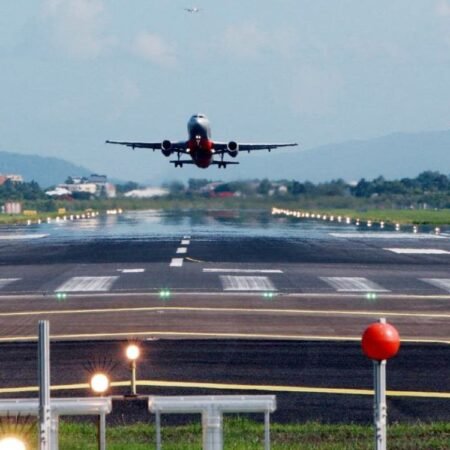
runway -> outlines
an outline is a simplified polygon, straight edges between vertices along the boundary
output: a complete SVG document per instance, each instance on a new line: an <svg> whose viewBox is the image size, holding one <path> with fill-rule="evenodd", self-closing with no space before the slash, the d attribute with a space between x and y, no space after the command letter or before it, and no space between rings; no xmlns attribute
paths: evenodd
<svg viewBox="0 0 450 450"><path fill-rule="evenodd" d="M74 361L88 356L83 349L107 346L112 349L121 344L103 341L133 339L148 340L146 345L174 340L195 360L190 348L199 342L197 357L208 362L215 374L207 381L221 386L231 378L242 386L255 384L254 371L244 372L236 378L232 359L218 367L211 355L211 346L240 352L240 347L251 349L237 362L239 371L262 348L271 362L282 349L307 347L318 359L326 347L330 361L341 359L338 348L348 348L370 372L370 364L360 353L359 340L366 326L382 316L396 326L409 355L422 355L439 351L441 366L424 377L427 382L418 388L422 392L449 392L448 346L450 342L450 243L448 237L424 233L414 236L378 230L374 233L341 224L326 224L316 221L291 222L260 211L222 211L165 213L150 211L89 219L82 222L52 223L34 227L16 227L3 230L0 240L0 341L5 348L31 348L36 337L38 319L50 319L52 341L60 348L77 348ZM285 365L273 367L262 384L272 386L295 386L293 371L298 371L298 364L289 356ZM325 366L310 367L310 357L302 369L309 374L321 372L328 381L323 383L330 389L339 387L336 378L341 369L328 370ZM416 391L407 372L412 368L409 360L401 359L398 391ZM428 400L432 418L449 419L448 399ZM15 376L15 387L32 385L30 372L24 369L23 377ZM180 382L175 360L170 359L174 365L164 381ZM58 372L78 373L64 357ZM414 407L411 415L400 409L399 417L420 417L423 412ZM198 373L186 367L189 382L199 379ZM334 421L338 416L324 413L324 404L315 411ZM3 360L2 381L11 369L10 364ZM352 387L368 388L371 383L370 375L367 383L357 383ZM336 393L311 394L335 399ZM68 381L63 375L60 383L79 383L81 379ZM191 389L171 386L172 393ZM354 368L356 363L344 360L342 364ZM293 405L286 407L293 413Z"/></svg>

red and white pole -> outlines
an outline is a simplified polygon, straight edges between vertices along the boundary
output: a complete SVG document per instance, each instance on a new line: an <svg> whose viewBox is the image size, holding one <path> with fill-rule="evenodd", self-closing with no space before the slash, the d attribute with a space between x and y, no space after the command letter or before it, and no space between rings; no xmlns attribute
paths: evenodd
<svg viewBox="0 0 450 450"><path fill-rule="evenodd" d="M386 433L387 415L386 390L386 361L397 354L400 344L400 340L399 335L395 327L386 323L386 319L381 318L378 323L371 324L364 332L362 338L362 348L365 355L373 360L374 374L374 415L375 437L375 446L376 450L387 450L387 437Z"/></svg>

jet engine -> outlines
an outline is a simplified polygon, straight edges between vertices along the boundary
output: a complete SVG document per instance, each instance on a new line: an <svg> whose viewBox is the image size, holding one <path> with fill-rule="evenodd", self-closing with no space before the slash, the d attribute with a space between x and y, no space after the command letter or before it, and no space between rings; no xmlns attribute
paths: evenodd
<svg viewBox="0 0 450 450"><path fill-rule="evenodd" d="M164 156L169 157L173 152L172 147L172 143L168 140L164 140L161 145L162 152Z"/></svg>
<svg viewBox="0 0 450 450"><path fill-rule="evenodd" d="M239 150L239 147L238 143L234 141L230 141L227 145L227 151L231 157L235 158L238 154Z"/></svg>

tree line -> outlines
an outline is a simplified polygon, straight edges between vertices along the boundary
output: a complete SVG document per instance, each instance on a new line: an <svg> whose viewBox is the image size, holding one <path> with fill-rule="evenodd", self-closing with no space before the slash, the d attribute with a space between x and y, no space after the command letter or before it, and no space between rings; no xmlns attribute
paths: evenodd
<svg viewBox="0 0 450 450"><path fill-rule="evenodd" d="M190 179L186 184L179 181L164 184L170 193L170 197L187 198L213 195L228 192L244 197L274 198L288 200L295 200L320 201L327 198L328 203L337 205L359 201L369 202L376 205L382 205L389 202L391 206L402 207L419 207L450 208L450 176L434 171L426 171L413 178L404 178L397 180L387 180L381 176L371 180L362 179L354 183L349 183L341 179L318 183L294 180L249 180L229 182L216 182L206 179ZM11 201L22 201L26 207L39 204L43 210L50 210L55 206L55 201L47 196L36 181L20 183L8 180L0 186L0 202ZM138 183L130 182L116 185L117 193L119 198L129 191L140 187Z"/></svg>

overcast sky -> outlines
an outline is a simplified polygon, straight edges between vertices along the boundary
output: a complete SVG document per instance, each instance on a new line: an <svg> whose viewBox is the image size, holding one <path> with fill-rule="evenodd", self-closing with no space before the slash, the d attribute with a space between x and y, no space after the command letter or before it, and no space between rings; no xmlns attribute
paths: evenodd
<svg viewBox="0 0 450 450"><path fill-rule="evenodd" d="M15 0L0 2L0 150L60 157L110 176L141 181L188 176L215 178L222 173L215 169L174 169L163 156L147 151L105 145L103 140L178 140L186 137L186 120L195 112L204 112L211 120L213 137L220 140L255 141L299 141L303 148L356 138L364 139L399 131L416 131L448 129L450 125L450 0L229 0L220 2L211 0ZM231 168L236 178L245 176L246 164ZM200 13L190 14L183 9L192 6L200 7Z"/></svg>

